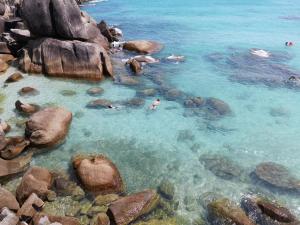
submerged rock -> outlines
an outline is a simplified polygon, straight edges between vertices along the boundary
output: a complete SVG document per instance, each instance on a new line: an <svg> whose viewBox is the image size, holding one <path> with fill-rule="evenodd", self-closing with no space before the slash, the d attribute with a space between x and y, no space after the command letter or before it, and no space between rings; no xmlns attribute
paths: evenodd
<svg viewBox="0 0 300 225"><path fill-rule="evenodd" d="M34 225L38 225L42 224L39 222L43 221L42 218L47 218L50 223L53 224L58 225L56 224L69 225L79 225L80 223L78 219L74 217L62 216L51 215L43 213L38 213L34 216L33 221Z"/></svg>
<svg viewBox="0 0 300 225"><path fill-rule="evenodd" d="M100 87L93 87L87 90L87 94L91 95L92 96L97 96L101 95L104 91L104 89Z"/></svg>
<svg viewBox="0 0 300 225"><path fill-rule="evenodd" d="M156 89L152 88L147 88L149 89L145 89L137 91L137 96L146 97L152 97L156 95L157 93Z"/></svg>
<svg viewBox="0 0 300 225"><path fill-rule="evenodd" d="M236 178L240 178L243 172L243 169L236 164L236 163L229 159L224 156L212 154L204 154L200 156L199 161L204 164L204 167L208 170L209 170L214 174L219 177L223 179L230 180Z"/></svg>
<svg viewBox="0 0 300 225"><path fill-rule="evenodd" d="M120 76L116 82L118 84L120 84L128 86L136 86L140 84L140 81L137 79L130 76L121 76L121 78Z"/></svg>
<svg viewBox="0 0 300 225"><path fill-rule="evenodd" d="M169 200L172 200L174 198L175 192L175 187L173 183L172 183L168 180L165 179L163 180L162 181L158 187L158 193L162 195L161 196Z"/></svg>
<svg viewBox="0 0 300 225"><path fill-rule="evenodd" d="M128 100L122 103L125 105L129 107L137 108L145 105L145 100L141 98L136 98L138 97L134 98Z"/></svg>
<svg viewBox="0 0 300 225"><path fill-rule="evenodd" d="M21 182L16 191L16 195L19 202L23 202L33 193L37 194L40 198L45 199L46 199L47 195L52 184L52 176L50 172L47 169L39 167L33 167L27 171L23 177Z"/></svg>
<svg viewBox="0 0 300 225"><path fill-rule="evenodd" d="M250 220L242 209L229 200L227 199L219 199L208 204L207 208L208 210L208 219L211 223L213 225L221 225L219 224L226 225L254 225L254 223Z"/></svg>
<svg viewBox="0 0 300 225"><path fill-rule="evenodd" d="M18 93L20 96L34 96L39 94L39 91L36 89L32 87L24 87L20 89Z"/></svg>
<svg viewBox="0 0 300 225"><path fill-rule="evenodd" d="M64 90L60 91L60 94L64 96L73 96L77 94L76 91L72 90Z"/></svg>
<svg viewBox="0 0 300 225"><path fill-rule="evenodd" d="M77 174L85 189L94 193L104 194L117 193L121 193L125 191L125 187L120 174L116 166L109 159L102 155L90 156L79 156L74 157L72 162Z"/></svg>
<svg viewBox="0 0 300 225"><path fill-rule="evenodd" d="M159 43L154 41L141 40L137 40L135 41L129 41L124 44L123 48L129 51L133 51L139 53L146 54L150 54L158 52L163 48L163 45Z"/></svg>
<svg viewBox="0 0 300 225"><path fill-rule="evenodd" d="M104 206L108 205L113 202L119 199L119 196L115 194L109 194L105 195L99 195L94 199L94 203L93 204L97 206L101 206L105 205Z"/></svg>
<svg viewBox="0 0 300 225"><path fill-rule="evenodd" d="M225 102L219 99L215 98L209 98L206 100L206 104L205 104L209 112L217 116L222 116L229 115L231 112L230 106Z"/></svg>
<svg viewBox="0 0 300 225"><path fill-rule="evenodd" d="M205 99L201 97L191 97L187 99L184 102L184 106L187 108L198 108L204 106L205 102Z"/></svg>
<svg viewBox="0 0 300 225"><path fill-rule="evenodd" d="M6 207L11 210L16 211L20 208L19 204L16 199L14 195L9 191L2 187L0 187L0 209Z"/></svg>
<svg viewBox="0 0 300 225"><path fill-rule="evenodd" d="M255 221L255 223L259 224L274 225L291 224L295 225L300 223L299 221L297 221L295 216L286 208L282 206L275 202L269 200L265 198L263 198L256 196L244 196L241 201L241 205L249 217Z"/></svg>
<svg viewBox="0 0 300 225"><path fill-rule="evenodd" d="M16 214L14 213L7 208L5 207L1 209L0 208L1 214L0 212L1 221L1 225L17 225L19 221L19 220L18 216L14 215Z"/></svg>
<svg viewBox="0 0 300 225"><path fill-rule="evenodd" d="M139 217L148 213L154 209L157 205L159 200L159 196L158 195L155 191L151 190L148 190L141 192L124 197L110 204L108 212L108 214L110 218L113 222L114 224L119 225L129 224L131 222L135 220Z"/></svg>
<svg viewBox="0 0 300 225"><path fill-rule="evenodd" d="M258 165L257 165L253 175L271 187L276 188L280 190L287 191L293 191L300 192L300 180L292 175L287 168L282 165L276 163L270 162L265 162Z"/></svg>
<svg viewBox="0 0 300 225"><path fill-rule="evenodd" d="M65 138L68 132L69 127L72 119L72 113L67 110L63 108L55 107L50 107L42 110L32 115L28 121L26 122L26 126L25 133L32 145L43 147L52 147L56 145L61 143Z"/></svg>
<svg viewBox="0 0 300 225"><path fill-rule="evenodd" d="M96 44L79 41L61 40L50 38L43 38L30 41L23 51L23 55L19 62L22 70L27 73L43 73L49 76L52 76L68 78L77 78L95 80L103 80L105 75L109 76L113 76L113 71L110 59L105 49ZM35 55L40 57L34 57Z"/></svg>
<svg viewBox="0 0 300 225"><path fill-rule="evenodd" d="M90 101L87 105L86 107L89 108L99 109L108 108L112 105L112 102L110 100L102 99L98 99L96 100Z"/></svg>

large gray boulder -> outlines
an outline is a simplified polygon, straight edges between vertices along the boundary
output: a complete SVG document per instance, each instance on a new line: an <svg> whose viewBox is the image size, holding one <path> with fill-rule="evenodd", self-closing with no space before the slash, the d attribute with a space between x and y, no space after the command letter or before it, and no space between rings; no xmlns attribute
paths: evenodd
<svg viewBox="0 0 300 225"><path fill-rule="evenodd" d="M84 42L75 40L76 41L66 41L50 38L42 38L40 39L30 41L23 51L23 56L20 61L20 66L23 71L29 73L43 73L49 76L54 76L68 78L76 78L97 80L101 80L105 77L103 75L113 76L113 71L111 61L105 49L97 44Z"/></svg>
<svg viewBox="0 0 300 225"><path fill-rule="evenodd" d="M42 37L54 37L73 40L76 39L78 40L93 41L98 43L105 48L108 48L108 42L106 38L104 38L95 24L85 20L75 0L24 0L21 7L21 11L22 17L26 22L30 30L34 35Z"/></svg>

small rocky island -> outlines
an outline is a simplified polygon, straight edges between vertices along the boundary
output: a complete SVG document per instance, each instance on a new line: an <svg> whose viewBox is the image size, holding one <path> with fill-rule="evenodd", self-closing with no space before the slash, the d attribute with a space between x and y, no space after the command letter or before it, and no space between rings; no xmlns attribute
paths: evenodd
<svg viewBox="0 0 300 225"><path fill-rule="evenodd" d="M62 106L42 106L26 103L16 99L15 105L16 111L26 118L23 136L9 136L10 126L2 121L1 125L3 132L0 137L0 225L125 225L129 224L148 225L198 225L202 224L225 225L281 225L286 224L295 225L300 223L291 211L278 202L259 195L247 194L240 199L240 204L216 193L206 193L199 201L206 210L205 214L200 215L196 218L187 218L177 214L179 202L175 185L167 179L163 179L154 189L141 190L135 193L127 193L126 183L114 162L103 154L75 154L70 161L70 172L58 171L30 165L34 155L49 151L64 143L73 119L72 113ZM154 41L142 40L119 42L122 34L118 28L108 26L104 21L98 23L86 13L80 10L78 5L82 2L71 0L14 0L16 1L0 1L0 30L1 34L0 51L0 71L4 72L11 66L18 67L22 72L32 74L42 74L46 76L100 81L104 79L110 79L114 82L127 86L136 87L139 82L134 78L142 75L144 65L160 62L150 55L161 50L163 45ZM281 165L266 162L259 164L250 174L229 159L216 155L207 154L200 157L199 162L214 175L225 180L237 179L246 182L258 183L270 189L299 194L300 188L300 181ZM176 101L186 109L185 116L205 116L216 119L231 115L233 112L227 103L219 99L211 97L205 98L184 93L166 82L163 77L148 75L150 79L159 87L155 89L144 86L136 88L136 97L127 101L118 103L128 107L137 108L144 105L144 97L160 95L170 101ZM112 55L121 48L135 55L124 63L114 62ZM100 109L109 107L115 102L105 99L98 99L88 103L87 108ZM19 90L19 96L33 96L39 94L39 90L28 86ZM23 78L22 73L16 72L5 81L5 85L15 82L20 82ZM113 71L119 67L131 70L132 76L121 76ZM87 91L87 95L98 96L104 91L99 87L94 87ZM63 92L62 95L72 95L72 92ZM188 135L182 134L180 138L184 139Z"/></svg>

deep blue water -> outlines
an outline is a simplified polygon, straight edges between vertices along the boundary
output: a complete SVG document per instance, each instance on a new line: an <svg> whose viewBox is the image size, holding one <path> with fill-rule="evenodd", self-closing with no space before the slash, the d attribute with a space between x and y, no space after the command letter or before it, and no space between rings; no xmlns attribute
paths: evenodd
<svg viewBox="0 0 300 225"><path fill-rule="evenodd" d="M175 101L168 101L161 96L162 100L161 106L153 113L147 112L147 106L157 97L147 98L145 106L139 109L109 110L93 110L85 108L86 103L94 98L87 95L85 91L95 84L47 79L43 77L27 76L23 82L14 84L4 90L8 97L5 103L6 110L3 115L7 120L13 115L11 102L17 98L16 90L27 84L41 89L41 95L25 100L31 102L46 103L50 102L66 106L76 114L66 143L58 149L35 159L35 163L53 168L67 168L71 155L77 152L100 152L109 155L118 166L126 181L129 191L134 191L149 187L156 187L162 178L169 178L176 185L176 195L180 202L179 213L193 217L203 210L196 202L193 210L187 210L182 200L187 196L197 199L205 192L216 191L238 202L242 195L252 190L272 195L289 206L296 214L300 216L300 198L286 193L277 193L256 185L247 179L240 181L228 181L217 177L203 166L198 159L203 153L216 153L230 158L250 173L259 162L270 161L280 163L289 168L294 175L300 177L300 128L300 93L298 88L291 87L284 82L290 73L300 74L300 21L299 17L300 6L296 0L281 1L277 0L229 0L191 0L187 1L171 0L160 1L116 0L109 1L85 4L82 8L98 21L103 19L110 24L120 27L123 31L125 40L138 39L156 40L164 44L164 50L153 56L162 59L172 54L178 54L186 57L186 61L178 64L164 62L160 64L145 67L143 76L139 79L148 87L157 87L149 78L149 74L162 76L167 84L187 94L205 97L216 97L228 103L233 114L216 120L210 120L203 116L187 116L182 105ZM106 81L100 84L106 92L100 97L114 100L125 100L135 96L136 89L114 84L110 81ZM273 58L267 60L254 58L249 52L253 47L269 51ZM58 92L69 89L76 90L77 95L69 97L62 96ZM294 41L295 45L289 48L283 44L287 41ZM184 133L190 137L184 140L178 137ZM123 59L128 56L117 55ZM124 70L116 70L118 74ZM1 81L6 78L2 75Z"/></svg>

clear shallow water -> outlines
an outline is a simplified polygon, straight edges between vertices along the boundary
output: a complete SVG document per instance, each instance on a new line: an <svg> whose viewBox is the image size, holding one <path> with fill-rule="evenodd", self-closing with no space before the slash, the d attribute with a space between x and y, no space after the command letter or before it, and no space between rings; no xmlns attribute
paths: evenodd
<svg viewBox="0 0 300 225"><path fill-rule="evenodd" d="M205 192L216 191L236 201L244 194L252 190L274 195L289 206L300 217L300 196L272 193L262 187L253 185L250 181L227 181L217 177L203 167L197 158L204 153L217 153L229 157L244 168L249 174L259 162L271 161L286 165L294 175L300 177L300 145L299 136L300 118L299 91L283 87L270 87L263 84L243 84L230 80L231 70L217 65L208 60L206 56L212 53L219 52L229 56L233 50L242 55L247 53L250 48L261 48L270 51L279 51L291 56L291 60L283 63L300 72L300 39L299 20L286 20L281 17L298 15L300 7L296 0L286 1L268 0L263 2L238 0L228 2L224 0L204 1L142 1L132 0L128 1L112 0L105 2L93 3L83 6L97 21L104 19L110 24L117 24L123 31L126 39L154 39L165 44L164 50L155 56L161 59L173 53L186 56L186 62L178 64L163 63L159 65L145 68L145 77L150 73L161 74L169 84L184 92L196 96L220 98L230 105L234 115L212 121L206 120L202 117L185 117L183 107L179 103L162 99L162 103L158 110L152 113L147 113L147 107L155 98L147 98L145 106L139 109L107 110L96 110L84 108L87 102L97 98L86 95L86 90L92 86L101 86L105 91L101 98L113 100L125 100L134 97L136 89L114 84L110 81L97 84L50 79L40 76L25 75L25 79L9 86L1 91L8 96L4 104L5 111L2 115L6 120L14 116L13 107L16 99L42 104L52 103L65 106L75 114L66 143L56 150L36 157L33 163L51 168L68 168L71 156L77 152L95 152L107 154L118 166L127 183L128 191L135 191L150 187L156 187L164 176L176 184L176 196L180 201L179 213L195 218L204 209L195 202L192 209L187 210L183 200L187 195L197 199ZM17 92L20 88L27 85L35 87L41 91L40 95L28 98L19 98ZM74 90L78 93L74 96L62 96L59 92L63 90ZM189 133L192 139L183 141L178 140L178 135L183 132ZM140 80L147 86L155 86L149 79L141 77ZM284 42L291 40L297 44L291 48L284 47ZM14 69L10 69L6 74L0 77L1 83ZM274 110L284 112L279 116L274 116ZM22 129L15 128L14 133L22 133Z"/></svg>

